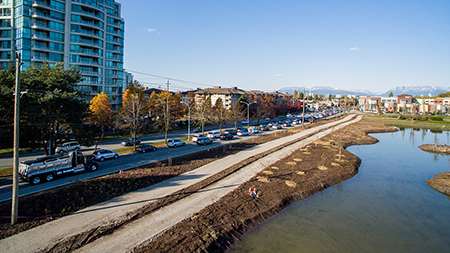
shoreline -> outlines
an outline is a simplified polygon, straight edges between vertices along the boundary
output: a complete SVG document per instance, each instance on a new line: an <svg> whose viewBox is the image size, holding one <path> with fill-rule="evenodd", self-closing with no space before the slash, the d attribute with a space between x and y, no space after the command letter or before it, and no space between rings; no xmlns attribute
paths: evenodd
<svg viewBox="0 0 450 253"><path fill-rule="evenodd" d="M359 122L338 131L295 152L290 156L270 166L254 178L220 200L161 234L156 238L135 248L134 252L196 252L200 251L217 252L223 252L229 248L235 240L239 240L243 234L277 213L294 201L304 199L315 193L344 181L357 174L361 161L358 157L344 149L349 146L374 144L379 141L368 134L372 133L393 132L398 130L397 128L389 127L381 123L375 124L364 119ZM248 195L247 190L252 186L256 187L261 194L255 202Z"/></svg>

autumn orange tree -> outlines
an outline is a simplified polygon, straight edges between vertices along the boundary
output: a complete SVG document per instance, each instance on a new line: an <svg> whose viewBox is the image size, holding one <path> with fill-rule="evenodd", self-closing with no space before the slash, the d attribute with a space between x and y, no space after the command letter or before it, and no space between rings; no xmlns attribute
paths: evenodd
<svg viewBox="0 0 450 253"><path fill-rule="evenodd" d="M149 115L151 115L158 128L163 130L166 143L167 141L169 131L174 122L181 117L185 113L185 109L181 102L181 95L177 93L173 93L166 91L162 91L160 92L152 92L148 100L148 105Z"/></svg>
<svg viewBox="0 0 450 253"><path fill-rule="evenodd" d="M144 88L143 86L136 82L128 87L123 94L122 99L122 110L121 112L122 118L126 124L130 129L130 133L133 139L136 140L137 133L142 126L142 122L144 118L147 113L146 106L147 108L147 99L145 95Z"/></svg>
<svg viewBox="0 0 450 253"><path fill-rule="evenodd" d="M100 139L102 140L104 137L105 128L111 125L112 121L113 113L109 100L108 96L105 92L101 92L91 99L89 106L89 115L90 121L101 129L101 135ZM96 146L97 149L97 143Z"/></svg>

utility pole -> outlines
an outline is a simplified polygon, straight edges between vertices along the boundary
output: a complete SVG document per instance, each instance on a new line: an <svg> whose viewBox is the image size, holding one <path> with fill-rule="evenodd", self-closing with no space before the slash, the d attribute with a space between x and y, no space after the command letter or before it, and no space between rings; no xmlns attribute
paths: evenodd
<svg viewBox="0 0 450 253"><path fill-rule="evenodd" d="M183 101L182 103L186 105L188 108L188 142L190 142L191 136L191 106L189 102L190 101Z"/></svg>
<svg viewBox="0 0 450 253"><path fill-rule="evenodd" d="M12 225L16 224L18 215L18 186L19 180L18 176L19 158L19 134L20 112L20 85L19 78L21 62L21 58L20 53L16 52L16 64L15 87L15 93L14 116L14 137L13 160L13 177L12 198L11 221Z"/></svg>
<svg viewBox="0 0 450 253"><path fill-rule="evenodd" d="M167 93L166 100L166 111L165 130L165 142L166 144L168 143L168 139L169 121L169 100L170 92L169 90L170 82L168 79L166 85L167 85L166 89Z"/></svg>

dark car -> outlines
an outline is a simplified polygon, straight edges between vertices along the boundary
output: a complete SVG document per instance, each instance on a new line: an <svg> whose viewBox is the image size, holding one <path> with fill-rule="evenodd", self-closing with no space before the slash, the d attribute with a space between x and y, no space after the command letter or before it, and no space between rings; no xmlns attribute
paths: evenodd
<svg viewBox="0 0 450 253"><path fill-rule="evenodd" d="M234 135L228 132L226 132L222 134L220 136L221 141L222 140L232 140L234 137Z"/></svg>
<svg viewBox="0 0 450 253"><path fill-rule="evenodd" d="M121 144L124 146L132 146L141 144L141 140L137 139L130 138L127 140L122 142Z"/></svg>
<svg viewBox="0 0 450 253"><path fill-rule="evenodd" d="M157 148L149 144L141 144L137 146L136 149L137 152L143 153L156 151Z"/></svg>
<svg viewBox="0 0 450 253"><path fill-rule="evenodd" d="M226 132L233 135L237 135L237 129L230 129L226 130Z"/></svg>
<svg viewBox="0 0 450 253"><path fill-rule="evenodd" d="M199 137L196 142L199 145L207 145L212 144L213 141L210 138L206 137Z"/></svg>

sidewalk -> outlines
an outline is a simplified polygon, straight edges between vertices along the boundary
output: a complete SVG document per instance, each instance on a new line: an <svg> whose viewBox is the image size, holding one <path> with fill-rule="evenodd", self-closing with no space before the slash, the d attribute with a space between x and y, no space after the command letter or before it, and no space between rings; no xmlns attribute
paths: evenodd
<svg viewBox="0 0 450 253"><path fill-rule="evenodd" d="M77 250L76 252L100 252L119 253L132 251L136 247L152 239L159 234L217 201L221 198L252 178L272 164L287 157L297 150L327 135L336 130L357 122L362 118L358 118L314 135L282 149L260 159L248 165L231 175L195 193L172 204L166 206L140 219L134 221L128 224L109 235L107 235Z"/></svg>
<svg viewBox="0 0 450 253"><path fill-rule="evenodd" d="M84 209L72 215L64 217L5 239L0 241L0 252L35 252L51 248L63 241L81 234L103 228L126 219L128 214L133 211L137 210L158 199L172 194L197 183L215 174L258 154L266 152L275 148L329 128L350 120L355 116L348 116L343 119L320 126L308 129L304 131L288 136L271 141L212 162L197 169L154 185L110 200Z"/></svg>

